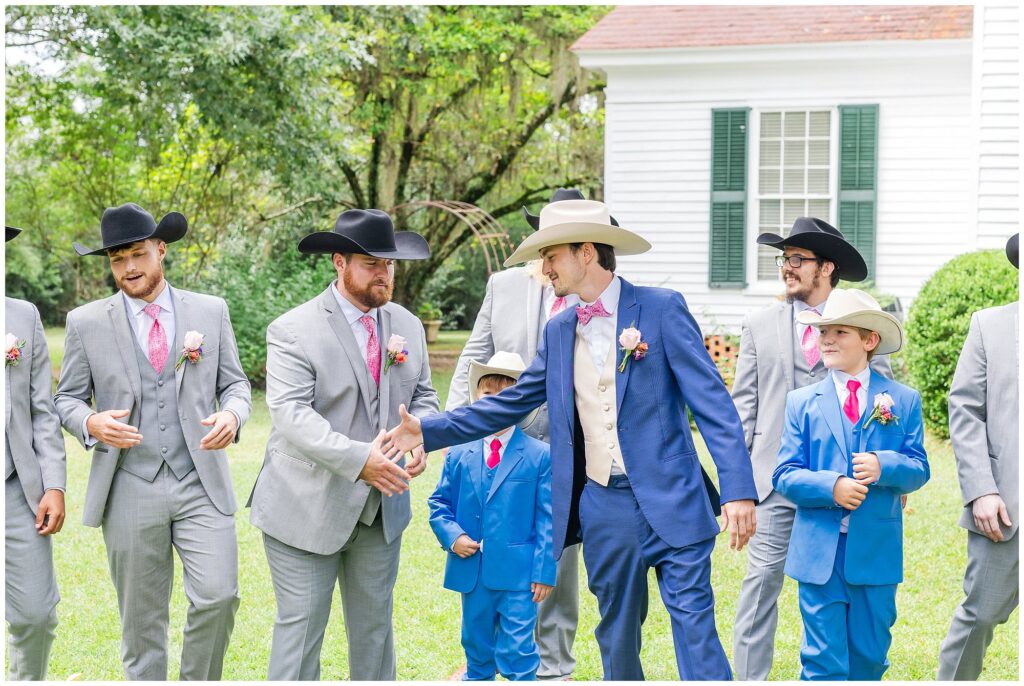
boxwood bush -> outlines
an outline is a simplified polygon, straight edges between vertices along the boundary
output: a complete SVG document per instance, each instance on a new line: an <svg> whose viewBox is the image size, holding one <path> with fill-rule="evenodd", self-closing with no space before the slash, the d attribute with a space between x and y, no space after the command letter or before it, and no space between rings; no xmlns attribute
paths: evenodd
<svg viewBox="0 0 1024 686"><path fill-rule="evenodd" d="M910 384L921 393L925 425L937 435L948 438L948 392L960 353L968 332L971 316L977 310L1009 303L1018 299L1018 273L1001 250L987 250L962 255L950 260L931 276L914 300L907 317L906 328L908 339L906 358L910 376Z"/></svg>

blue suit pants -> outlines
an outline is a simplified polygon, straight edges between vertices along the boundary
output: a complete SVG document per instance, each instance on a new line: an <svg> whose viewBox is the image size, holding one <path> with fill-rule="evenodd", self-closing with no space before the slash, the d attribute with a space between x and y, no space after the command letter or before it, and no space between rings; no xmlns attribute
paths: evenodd
<svg viewBox="0 0 1024 686"><path fill-rule="evenodd" d="M847 583L844 573L846 535L841 533L832 575L824 585L799 583L799 604L804 626L804 634L801 647L801 680L879 680L888 668L887 652L891 644L891 629L896 619L896 593L898 585L856 585Z"/></svg>
<svg viewBox="0 0 1024 686"><path fill-rule="evenodd" d="M601 617L595 633L600 650L605 680L644 680L640 658L642 625L648 612L648 569L655 568L662 599L670 616L679 676L685 680L731 680L732 673L718 635L715 623L710 557L715 543L712 538L681 548L670 547L653 531L640 509L626 476L612 476L607 488L589 479L581 496L580 509L584 558L591 590L597 598Z"/></svg>
<svg viewBox="0 0 1024 686"><path fill-rule="evenodd" d="M467 670L464 681L493 680L497 672L509 680L535 680L540 663L539 653L534 638L537 608L530 591L498 591L486 588L478 581L474 590L462 594L462 643L467 659Z"/></svg>

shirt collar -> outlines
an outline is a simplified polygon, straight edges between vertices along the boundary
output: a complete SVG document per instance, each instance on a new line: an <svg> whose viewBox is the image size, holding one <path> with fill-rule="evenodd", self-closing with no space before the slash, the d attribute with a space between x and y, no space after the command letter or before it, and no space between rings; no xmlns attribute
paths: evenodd
<svg viewBox="0 0 1024 686"><path fill-rule="evenodd" d="M794 319L799 313L812 309L817 310L819 314L823 314L826 305L828 301L828 296L824 302L817 306L812 306L802 300L794 299L793 304Z"/></svg>
<svg viewBox="0 0 1024 686"><path fill-rule="evenodd" d="M372 308L365 313L349 301L347 298L343 297L337 288L337 282L333 281L330 289L350 326L367 314L377 321L377 312L378 308Z"/></svg>
<svg viewBox="0 0 1024 686"><path fill-rule="evenodd" d="M165 280L163 288L161 292L156 298L153 303L158 305L162 310L169 313L173 311L173 305L170 285ZM149 303L142 299L130 297L123 291L121 291L123 297L133 315L138 317Z"/></svg>
<svg viewBox="0 0 1024 686"><path fill-rule="evenodd" d="M616 311L621 291L621 281L617 275L613 275L612 280L599 297L605 310L612 316ZM580 304L586 306L593 305L594 303L583 302L580 298Z"/></svg>
<svg viewBox="0 0 1024 686"><path fill-rule="evenodd" d="M851 375L845 372L838 370L832 370L833 379L836 386L837 390L847 390L847 382L851 379L855 379L859 381L862 389L866 390L870 380L870 363L864 369L856 375Z"/></svg>
<svg viewBox="0 0 1024 686"><path fill-rule="evenodd" d="M485 448L489 451L491 442L496 438L498 439L501 444L500 451L503 453L516 429L513 426L512 429L499 436L490 435L483 439Z"/></svg>

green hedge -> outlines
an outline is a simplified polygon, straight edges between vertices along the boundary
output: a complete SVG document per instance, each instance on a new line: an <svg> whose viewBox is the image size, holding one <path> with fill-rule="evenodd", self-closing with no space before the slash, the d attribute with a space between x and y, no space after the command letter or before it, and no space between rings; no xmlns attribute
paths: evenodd
<svg viewBox="0 0 1024 686"><path fill-rule="evenodd" d="M960 353L968 331L972 313L978 310L1012 302L1018 299L1018 272L1007 260L1003 251L990 250L961 255L944 264L926 283L911 306L906 323L908 342L906 360L910 375L910 382L922 395L924 420L927 427L939 436L948 437L948 392Z"/></svg>

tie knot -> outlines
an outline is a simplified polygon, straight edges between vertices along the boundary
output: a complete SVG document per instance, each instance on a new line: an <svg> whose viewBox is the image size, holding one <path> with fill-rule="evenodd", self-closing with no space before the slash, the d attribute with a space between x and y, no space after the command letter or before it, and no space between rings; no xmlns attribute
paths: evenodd
<svg viewBox="0 0 1024 686"><path fill-rule="evenodd" d="M861 386L861 384L858 380L854 379L850 379L847 383L847 387L850 392L855 394Z"/></svg>
<svg viewBox="0 0 1024 686"><path fill-rule="evenodd" d="M362 316L359 320L367 331L372 333L375 328L375 322L373 317L367 314Z"/></svg>
<svg viewBox="0 0 1024 686"><path fill-rule="evenodd" d="M490 448L492 452L496 452L500 450L501 443L499 439L495 438L490 442Z"/></svg>
<svg viewBox="0 0 1024 686"><path fill-rule="evenodd" d="M143 312L152 318L157 319L161 308L158 304L154 303L150 303L143 308Z"/></svg>

